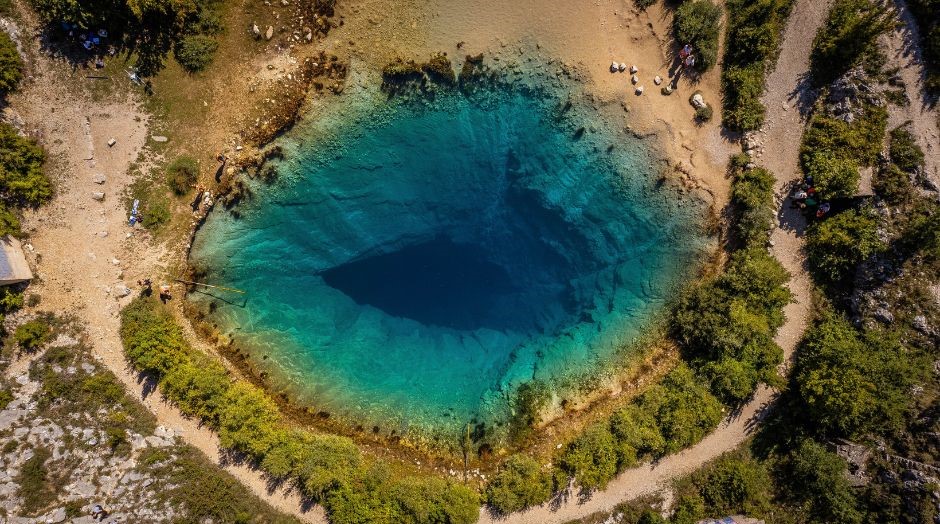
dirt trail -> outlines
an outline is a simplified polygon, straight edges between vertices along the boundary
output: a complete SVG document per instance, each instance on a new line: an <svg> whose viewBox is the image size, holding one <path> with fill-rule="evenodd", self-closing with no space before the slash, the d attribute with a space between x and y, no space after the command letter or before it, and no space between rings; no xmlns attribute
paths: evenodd
<svg viewBox="0 0 940 524"><path fill-rule="evenodd" d="M57 193L51 203L24 216L23 227L30 235L25 247L38 276L29 291L41 296L41 304L35 309L75 315L86 325L94 355L123 381L128 391L156 415L158 423L180 431L185 442L199 449L269 504L306 522L326 522L321 509L305 510L298 493L268 489L267 481L260 473L245 466L225 464L219 452L219 440L213 432L181 416L178 410L162 400L159 394L146 394L136 374L127 368L118 332L120 308L130 300L132 295L120 297L125 282L131 289L139 278L157 275L166 251L154 243L144 231L127 227L123 196L132 179L128 172L148 139L148 117L133 99L95 104L80 88L71 87L78 82L89 82L82 70L70 75L63 63L55 63L40 53L33 34L20 33L29 57L29 77L12 97L4 113L8 120L24 123L24 131L40 139L49 154L49 165ZM93 178L100 173L106 179L99 185Z"/></svg>
<svg viewBox="0 0 940 524"><path fill-rule="evenodd" d="M889 129L911 120L911 129L919 145L925 153L925 171L935 185L940 186L940 107L936 100L931 100L924 88L925 73L917 25L913 15L903 0L895 0L899 24L896 30L882 37L881 43L888 56L889 63L900 68L898 74L903 82L906 94L910 102L906 107L900 107L893 104L889 105Z"/></svg>
<svg viewBox="0 0 940 524"><path fill-rule="evenodd" d="M719 428L696 445L680 453L668 456L654 465L646 465L625 471L605 488L584 502L571 492L559 504L547 504L498 520L483 511L480 522L531 524L561 523L597 512L608 511L621 502L667 489L670 481L694 471L707 462L739 446L759 423L767 407L774 400L776 393L768 388L760 388L750 402L738 413L724 421ZM777 138L766 142L760 163L775 173L781 202L790 182L797 177L799 142L813 95L805 83L812 37L824 21L830 2L815 0L797 0L783 37L781 52L776 68L767 78L767 90L762 101L768 109L765 135ZM784 348L785 360L789 363L809 317L810 285L804 266L802 230L800 216L785 206L779 217L779 227L772 232L773 253L793 275L789 285L796 301L785 308L787 320L774 339Z"/></svg>

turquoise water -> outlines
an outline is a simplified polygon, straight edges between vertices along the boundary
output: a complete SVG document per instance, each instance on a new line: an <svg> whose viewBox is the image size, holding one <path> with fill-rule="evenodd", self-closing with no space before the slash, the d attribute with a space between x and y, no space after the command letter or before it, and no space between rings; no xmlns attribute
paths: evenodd
<svg viewBox="0 0 940 524"><path fill-rule="evenodd" d="M192 300L213 303L212 319L235 338L270 375L277 388L290 390L302 403L369 424L387 424L399 429L460 427L470 420L497 420L506 414L511 387L534 378L560 382L598 366L638 335L691 265L702 244L695 230L701 206L657 185L652 154L638 141L599 125L579 131L578 118L541 96L506 92L481 104L459 96L443 97L426 107L388 104L357 117L314 123L288 140L277 183L254 187L254 197L237 208L237 217L221 208L213 212L195 239L191 257L209 282L247 290L247 300L228 295L228 302L195 293Z"/></svg>

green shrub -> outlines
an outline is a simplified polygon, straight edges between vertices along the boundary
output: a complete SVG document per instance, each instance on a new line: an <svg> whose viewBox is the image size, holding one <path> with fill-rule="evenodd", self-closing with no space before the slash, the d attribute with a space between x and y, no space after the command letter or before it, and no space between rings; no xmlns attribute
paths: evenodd
<svg viewBox="0 0 940 524"><path fill-rule="evenodd" d="M0 204L0 236L9 235L15 237L20 237L22 234L20 221L16 213L1 203Z"/></svg>
<svg viewBox="0 0 940 524"><path fill-rule="evenodd" d="M744 165L750 160L746 155L740 155L731 162L732 184L731 205L735 215L733 223L734 231L742 244L746 247L760 247L766 244L775 218L773 189L775 181L772 173L763 168L746 169Z"/></svg>
<svg viewBox="0 0 940 524"><path fill-rule="evenodd" d="M722 409L719 401L699 381L687 366L680 364L664 378L661 384L654 386L641 396L637 403L639 408L651 414L656 419L665 442L664 453L674 453L699 441L720 422Z"/></svg>
<svg viewBox="0 0 940 524"><path fill-rule="evenodd" d="M157 196L152 196L150 200L144 204L144 209L141 223L144 228L154 231L159 230L162 226L170 221L171 217L171 213L169 207L169 202L165 197Z"/></svg>
<svg viewBox="0 0 940 524"><path fill-rule="evenodd" d="M52 196L52 185L44 173L43 166L45 159L45 155L41 148L33 141L18 134L15 128L6 123L0 123L0 192L8 205L19 205L38 206L48 201Z"/></svg>
<svg viewBox="0 0 940 524"><path fill-rule="evenodd" d="M827 85L854 67L861 64L877 47L877 37L893 29L893 18L888 7L879 2L871 0L836 0L828 15L826 22L816 35L811 54L811 73L813 82L817 86Z"/></svg>
<svg viewBox="0 0 940 524"><path fill-rule="evenodd" d="M653 5L658 1L656 0L633 0L635 6L639 9L644 10Z"/></svg>
<svg viewBox="0 0 940 524"><path fill-rule="evenodd" d="M706 104L705 106L696 109L695 115L695 119L700 122L709 122L713 117L713 109L710 105Z"/></svg>
<svg viewBox="0 0 940 524"><path fill-rule="evenodd" d="M176 159L167 167L166 174L166 179L169 186L176 195L184 195L194 186L198 179L199 173L199 164L194 158L187 156L181 156Z"/></svg>
<svg viewBox="0 0 940 524"><path fill-rule="evenodd" d="M640 456L660 456L665 452L666 442L656 420L651 412L643 410L637 404L631 404L619 410L612 415L610 422L611 433L616 437L619 469L624 469L634 466Z"/></svg>
<svg viewBox="0 0 940 524"><path fill-rule="evenodd" d="M860 175L857 164L849 159L839 158L827 152L817 152L809 155L805 165L806 174L813 177L813 183L819 194L824 198L833 198L850 197L858 194Z"/></svg>
<svg viewBox="0 0 940 524"><path fill-rule="evenodd" d="M909 178L909 174L905 172L895 164L891 163L884 168L877 171L873 179L872 184L875 194L887 202L893 204L900 204L909 201L914 194L914 188Z"/></svg>
<svg viewBox="0 0 940 524"><path fill-rule="evenodd" d="M15 44L10 37L5 31L0 31L0 96L15 90L17 86L22 78L24 63L20 56Z"/></svg>
<svg viewBox="0 0 940 524"><path fill-rule="evenodd" d="M190 73L195 73L203 70L211 63L218 48L218 43L216 39L210 36L199 34L195 34L186 36L177 41L174 47L174 56L183 69Z"/></svg>
<svg viewBox="0 0 940 524"><path fill-rule="evenodd" d="M552 493L552 482L551 475L543 470L539 463L525 455L517 454L512 456L502 465L497 473L487 485L484 491L486 501L497 513L506 514L522 510L528 507L538 505L548 500Z"/></svg>
<svg viewBox="0 0 940 524"><path fill-rule="evenodd" d="M566 447L560 458L559 467L574 478L580 487L585 490L603 489L617 473L618 457L614 437L606 424L597 424L588 429Z"/></svg>
<svg viewBox="0 0 940 524"><path fill-rule="evenodd" d="M768 64L776 55L785 22L794 0L729 0L725 3L728 14L728 28L726 42L722 78L723 106L723 124L730 129L740 132L759 129L764 122L765 110L760 101L764 86L764 77Z"/></svg>
<svg viewBox="0 0 940 524"><path fill-rule="evenodd" d="M735 454L729 454L721 457L715 462L694 475L694 481L709 513L718 515L737 514L745 514L751 517L761 517L771 509L771 478L765 467L749 457L740 457Z"/></svg>
<svg viewBox="0 0 940 524"><path fill-rule="evenodd" d="M14 333L14 341L21 347L30 351L38 349L51 339L52 330L48 323L39 319L34 319L18 326Z"/></svg>
<svg viewBox="0 0 940 524"><path fill-rule="evenodd" d="M923 151L917 144L913 135L906 126L900 126L891 131L889 145L889 155L892 162L905 172L910 173L916 172L924 166L925 156Z"/></svg>
<svg viewBox="0 0 940 524"><path fill-rule="evenodd" d="M818 112L813 116L807 129L802 138L801 153L801 161L804 172L808 171L810 162L814 154L826 154L836 159L854 162L861 166L874 165L881 150L887 124L887 110L882 106L867 105L861 115L851 124Z"/></svg>
<svg viewBox="0 0 940 524"><path fill-rule="evenodd" d="M845 475L848 467L846 461L837 455L828 451L821 445L811 440L804 440L787 455L782 468L788 488L788 495L808 506L809 512L814 521L847 524L857 524L863 521L853 490Z"/></svg>
<svg viewBox="0 0 940 524"><path fill-rule="evenodd" d="M844 284L853 277L858 264L884 247L877 234L877 221L870 211L849 210L831 217L814 225L808 233L806 246L809 264L814 276L823 284L832 285Z"/></svg>
<svg viewBox="0 0 940 524"><path fill-rule="evenodd" d="M33 456L24 462L15 481L19 486L21 494L23 498L20 510L23 516L38 513L56 501L56 494L49 479L50 475L45 463L51 458L51 451L43 446L34 450Z"/></svg>
<svg viewBox="0 0 940 524"><path fill-rule="evenodd" d="M721 25L722 9L709 0L690 0L681 4L675 13L673 23L673 31L676 40L682 44L691 44L697 56L696 67L705 72L717 63L718 42Z"/></svg>
<svg viewBox="0 0 940 524"><path fill-rule="evenodd" d="M745 67L731 65L722 72L722 91L724 108L723 119L723 124L730 129L741 132L759 129L764 123L766 110L760 100L764 89L765 64L761 62Z"/></svg>
<svg viewBox="0 0 940 524"><path fill-rule="evenodd" d="M0 389L0 411L4 410L15 398L11 392L5 389Z"/></svg>
<svg viewBox="0 0 940 524"><path fill-rule="evenodd" d="M883 430L899 427L912 400L909 393L910 389L925 372L894 336L875 330L863 336L840 314L826 311L818 322L807 331L797 358L795 378L801 400L805 406L804 415L821 434L832 437L855 437L873 430Z"/></svg>

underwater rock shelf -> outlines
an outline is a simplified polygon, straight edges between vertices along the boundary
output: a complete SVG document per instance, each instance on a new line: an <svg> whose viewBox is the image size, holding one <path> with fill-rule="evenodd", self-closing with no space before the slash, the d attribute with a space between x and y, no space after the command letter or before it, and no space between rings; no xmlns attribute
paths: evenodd
<svg viewBox="0 0 940 524"><path fill-rule="evenodd" d="M366 422L439 428L459 427L472 419L494 420L506 414L509 388L534 377L551 380L587 370L638 334L702 245L694 227L698 206L680 206L673 192L656 188L648 153L638 141L607 151L607 144L626 140L603 132L584 136L555 121L548 106L526 95L505 93L481 106L461 96L440 97L429 109L392 104L375 110L367 121L340 123L331 139L310 147L301 135L293 137L277 184L256 188L257 198L238 207L239 219L221 209L214 211L196 237L191 257L196 267L209 268L208 281L249 291L245 306L216 301L213 320L245 346L280 387L288 387L302 402ZM195 293L191 299L206 302L213 298Z"/></svg>

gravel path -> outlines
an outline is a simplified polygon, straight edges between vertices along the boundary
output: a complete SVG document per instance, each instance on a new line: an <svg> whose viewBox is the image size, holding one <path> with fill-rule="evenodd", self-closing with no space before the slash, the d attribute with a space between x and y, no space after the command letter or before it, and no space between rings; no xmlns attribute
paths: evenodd
<svg viewBox="0 0 940 524"><path fill-rule="evenodd" d="M889 124L890 130L910 120L912 133L925 154L925 171L936 185L940 186L940 109L936 100L930 99L925 92L924 85L925 74L920 46L920 40L916 23L914 17L903 0L895 0L899 25L896 30L882 37L881 43L888 56L889 63L900 68L898 73L903 81L910 104L905 107L899 107L893 104L889 105Z"/></svg>
<svg viewBox="0 0 940 524"><path fill-rule="evenodd" d="M564 522L597 512L608 511L621 502L664 490L670 481L693 472L707 462L739 446L756 427L775 397L776 392L763 386L741 411L726 419L719 428L696 445L680 453L666 457L657 463L627 470L610 483L605 490L596 493L586 501L580 500L576 493L568 492L566 498L500 519L495 519L484 510L481 514L481 523L547 524ZM798 156L800 139L814 95L807 87L806 80L813 35L823 23L831 1L797 0L786 29L776 69L767 77L767 91L762 101L768 109L764 135L775 138L764 143L760 164L772 170L776 176L779 200L783 201L789 184L798 177ZM796 300L785 308L787 320L774 339L783 348L787 366L809 319L810 285L804 266L802 217L784 205L779 217L779 225L772 233L773 253L792 274L789 286Z"/></svg>

